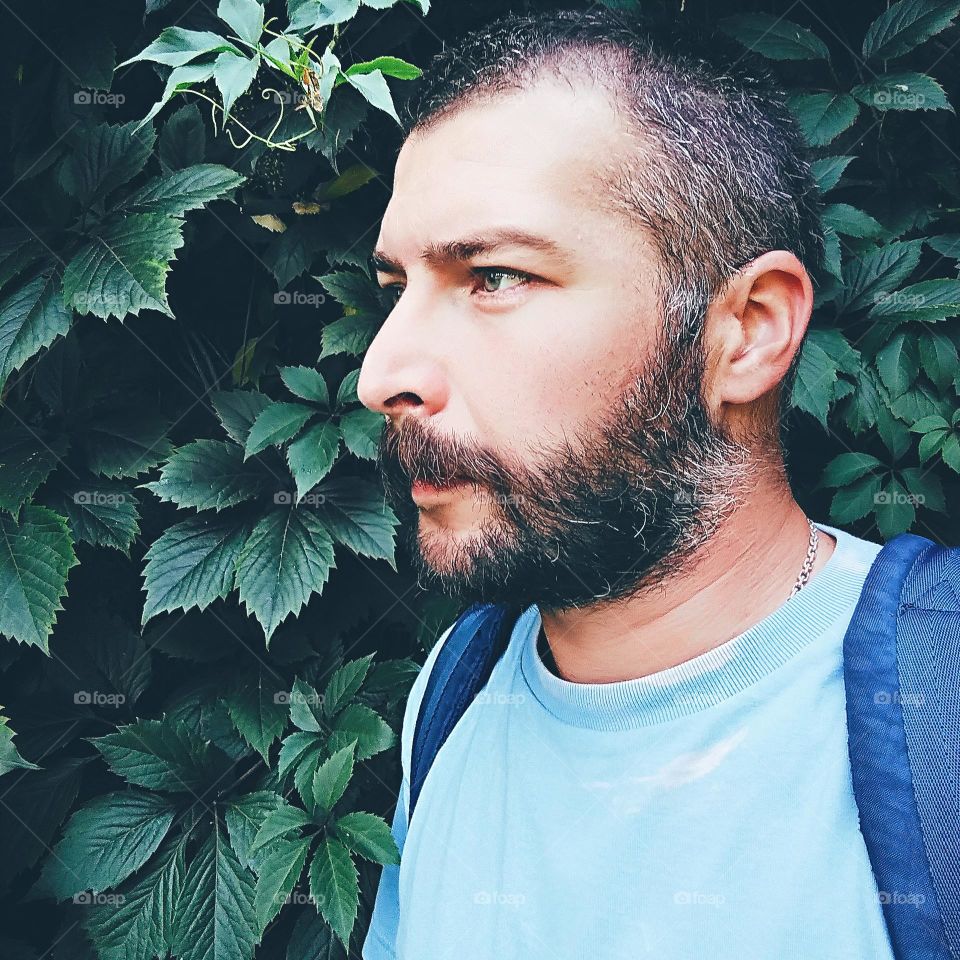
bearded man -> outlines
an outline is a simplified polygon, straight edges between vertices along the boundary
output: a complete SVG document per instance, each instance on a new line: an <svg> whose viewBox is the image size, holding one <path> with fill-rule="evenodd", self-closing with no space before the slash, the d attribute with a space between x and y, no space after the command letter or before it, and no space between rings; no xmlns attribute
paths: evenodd
<svg viewBox="0 0 960 960"><path fill-rule="evenodd" d="M411 761L419 711L452 626L434 646L408 700L402 735L403 781L393 826L402 861L384 868L363 956L369 960L603 960L886 959L894 955L853 792L843 678L843 638L880 545L808 518L792 493L784 456L785 415L823 254L817 190L782 92L738 49L662 26L627 24L609 11L562 11L492 23L436 57L424 76L372 263L395 304L366 354L357 387L362 403L386 417L378 463L422 586L469 604L500 604L520 612L484 685L447 737L421 793L411 794Z"/></svg>

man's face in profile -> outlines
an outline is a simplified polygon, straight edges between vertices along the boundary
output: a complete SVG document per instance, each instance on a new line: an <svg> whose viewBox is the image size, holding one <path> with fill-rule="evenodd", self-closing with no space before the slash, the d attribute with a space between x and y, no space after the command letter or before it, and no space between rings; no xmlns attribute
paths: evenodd
<svg viewBox="0 0 960 960"><path fill-rule="evenodd" d="M394 188L378 241L378 281L398 293L395 306L366 354L357 390L364 405L387 415L379 461L388 499L400 517L422 583L463 601L515 602L557 609L625 596L652 582L709 538L749 466L745 448L727 436L703 403L704 363L701 346L678 348L664 329L655 250L640 230L609 209L598 175L615 160L643 163L619 113L600 89L542 80L528 89L467 107L408 139L397 160Z"/></svg>

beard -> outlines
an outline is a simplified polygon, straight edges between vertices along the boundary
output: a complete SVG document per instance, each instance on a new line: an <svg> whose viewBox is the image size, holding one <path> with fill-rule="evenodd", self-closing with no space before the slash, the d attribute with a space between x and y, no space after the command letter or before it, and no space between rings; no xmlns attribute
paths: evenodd
<svg viewBox="0 0 960 960"><path fill-rule="evenodd" d="M464 605L485 602L515 605L523 609L535 603L546 613L615 602L639 595L680 570L684 560L701 548L739 504L756 471L750 445L734 438L712 420L702 398L704 359L700 344L678 345L661 336L648 361L598 424L557 448L534 450L526 463L504 458L486 447L435 435L421 418L406 415L398 426L388 420L380 439L377 462L387 498L401 522L401 545L411 557L421 588L439 592ZM411 483L418 480L441 487L462 480L477 485L459 489L482 497L491 507L482 521L466 535L433 531L425 542L419 528L419 510L410 493Z"/></svg>

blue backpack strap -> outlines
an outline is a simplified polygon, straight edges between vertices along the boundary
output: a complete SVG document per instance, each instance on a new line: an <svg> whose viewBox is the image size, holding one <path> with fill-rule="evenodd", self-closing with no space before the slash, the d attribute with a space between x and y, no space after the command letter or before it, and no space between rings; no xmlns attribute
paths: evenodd
<svg viewBox="0 0 960 960"><path fill-rule="evenodd" d="M461 614L450 631L433 665L419 709L412 744L408 824L411 819L426 776L437 754L460 718L488 680L496 663L506 648L521 609L513 606L477 603Z"/></svg>
<svg viewBox="0 0 960 960"><path fill-rule="evenodd" d="M960 812L957 777L960 772L960 660L960 550L940 548L929 539L903 533L889 542L878 554L869 572L844 640L844 674L852 780L863 836L877 882L887 928L897 960L940 960L960 957Z"/></svg>

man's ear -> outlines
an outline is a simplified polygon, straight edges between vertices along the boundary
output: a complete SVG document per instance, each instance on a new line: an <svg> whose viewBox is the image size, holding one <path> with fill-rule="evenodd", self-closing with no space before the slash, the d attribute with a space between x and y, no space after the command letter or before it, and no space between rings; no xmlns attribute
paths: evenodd
<svg viewBox="0 0 960 960"><path fill-rule="evenodd" d="M712 406L749 404L775 389L786 374L805 334L813 308L813 286L806 269L793 253L783 250L768 251L751 261L732 278L708 309L705 332L710 360L709 385Z"/></svg>

